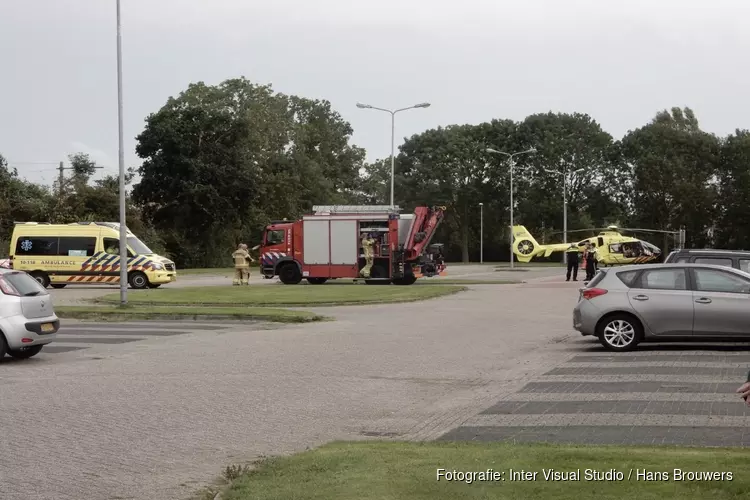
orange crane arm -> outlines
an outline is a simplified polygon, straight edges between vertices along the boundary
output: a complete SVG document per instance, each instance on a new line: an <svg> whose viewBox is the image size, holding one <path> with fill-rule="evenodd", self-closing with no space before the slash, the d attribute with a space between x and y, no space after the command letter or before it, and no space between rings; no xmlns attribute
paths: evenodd
<svg viewBox="0 0 750 500"><path fill-rule="evenodd" d="M417 207L415 210L415 218L405 244L405 256L407 260L413 260L420 256L429 244L437 228L444 218L444 214L446 207Z"/></svg>

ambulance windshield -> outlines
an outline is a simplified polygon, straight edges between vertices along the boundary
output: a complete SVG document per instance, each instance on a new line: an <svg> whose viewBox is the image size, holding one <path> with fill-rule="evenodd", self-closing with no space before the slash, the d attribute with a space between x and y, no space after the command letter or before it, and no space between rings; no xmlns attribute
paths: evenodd
<svg viewBox="0 0 750 500"><path fill-rule="evenodd" d="M132 250L134 252L139 255L145 255L154 253L149 247L142 242L135 236L129 236L127 239L128 245Z"/></svg>

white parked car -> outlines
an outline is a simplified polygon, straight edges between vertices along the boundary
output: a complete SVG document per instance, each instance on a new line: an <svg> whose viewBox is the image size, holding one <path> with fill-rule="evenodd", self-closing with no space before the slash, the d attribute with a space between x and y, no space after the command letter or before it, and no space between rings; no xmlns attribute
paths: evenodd
<svg viewBox="0 0 750 500"><path fill-rule="evenodd" d="M29 358L39 353L45 345L55 340L60 325L60 321L54 312L52 301L47 291L33 278L24 272L5 269L0 269L0 359L7 354L14 358L23 359Z"/></svg>

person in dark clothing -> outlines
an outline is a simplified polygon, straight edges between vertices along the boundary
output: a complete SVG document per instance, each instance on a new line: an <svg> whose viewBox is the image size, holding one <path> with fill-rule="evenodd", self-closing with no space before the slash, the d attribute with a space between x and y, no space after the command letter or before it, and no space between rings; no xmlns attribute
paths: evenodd
<svg viewBox="0 0 750 500"><path fill-rule="evenodd" d="M572 273L572 277L573 281L577 281L577 277L579 265L579 252L577 247L572 244L566 251L567 266L566 281L570 281Z"/></svg>

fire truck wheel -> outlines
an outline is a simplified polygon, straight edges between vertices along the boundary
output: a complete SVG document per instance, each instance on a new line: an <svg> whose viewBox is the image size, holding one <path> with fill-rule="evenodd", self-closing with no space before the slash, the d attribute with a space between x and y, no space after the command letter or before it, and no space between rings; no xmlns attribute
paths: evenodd
<svg viewBox="0 0 750 500"><path fill-rule="evenodd" d="M410 285L414 284L417 280L417 277L413 275L409 275L402 278L395 279L393 280L393 284L398 285Z"/></svg>
<svg viewBox="0 0 750 500"><path fill-rule="evenodd" d="M319 278L307 278L308 283L314 285L321 285L327 282L327 278L323 278L317 277Z"/></svg>
<svg viewBox="0 0 750 500"><path fill-rule="evenodd" d="M370 275L370 279L365 281L366 284L371 285L387 285L391 283L391 281L384 278L388 277L386 269L380 265L376 265L371 268Z"/></svg>
<svg viewBox="0 0 750 500"><path fill-rule="evenodd" d="M278 274L280 281L284 284L298 284L302 281L302 276L300 271L296 264L290 262L290 263L285 264L279 269Z"/></svg>

